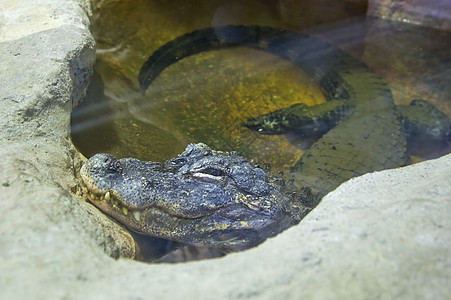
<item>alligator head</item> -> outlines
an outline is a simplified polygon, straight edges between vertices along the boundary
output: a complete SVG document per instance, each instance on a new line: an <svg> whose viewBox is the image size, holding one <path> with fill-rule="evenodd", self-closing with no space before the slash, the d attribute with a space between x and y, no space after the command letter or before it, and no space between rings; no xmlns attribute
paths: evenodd
<svg viewBox="0 0 451 300"><path fill-rule="evenodd" d="M88 160L81 169L81 175L85 186L83 191L98 208L135 231L148 235L190 244L201 243L218 248L224 251L238 251L257 245L268 237L276 234L294 223L288 211L288 200L280 191L280 186L261 169L252 165L235 152L214 151L204 144L191 144L176 158L160 163L142 161L130 158L118 159L108 154L97 154Z"/></svg>

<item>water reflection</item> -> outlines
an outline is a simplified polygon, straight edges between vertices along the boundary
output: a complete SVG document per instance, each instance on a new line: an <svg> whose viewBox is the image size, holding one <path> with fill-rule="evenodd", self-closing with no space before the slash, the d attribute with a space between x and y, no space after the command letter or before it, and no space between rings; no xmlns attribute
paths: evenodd
<svg viewBox="0 0 451 300"><path fill-rule="evenodd" d="M88 157L99 152L107 152L119 157L134 157L144 160L163 160L173 157L182 151L189 142L203 142L216 149L238 151L248 158L271 164L273 169L286 170L302 156L301 141L292 136L262 136L241 126L245 119L301 102L311 105L323 102L324 98L315 82L295 66L275 56L256 50L241 48L202 53L183 60L169 67L154 81L144 97L140 94L137 79L138 71L150 54L160 46L182 34L213 25L239 24L264 25L289 29L293 22L286 23L266 5L249 6L235 2L230 8L221 1L185 3L175 10L163 1L125 1L111 5L103 10L101 19L96 19L94 30L99 48L96 69L100 75L94 77L85 102L72 114L72 134L75 145ZM357 17L337 23L305 28L306 32L316 35L344 49L367 64L384 78L391 89L397 104L408 104L413 99L426 99L451 116L451 72L450 33L408 25L373 20ZM232 14L244 5L243 14ZM127 9L120 5L130 5Z"/></svg>
<svg viewBox="0 0 451 300"><path fill-rule="evenodd" d="M240 123L248 117L255 116L300 102L311 105L321 103L324 99L315 83L301 71L287 62L264 52L242 48L232 49L203 53L183 60L165 70L154 82L144 98L139 92L137 84L137 69L130 67L142 64L155 47L168 40L149 39L153 44L136 50L144 41L129 43L122 41L116 46L99 50L97 67L105 84L105 91L99 80L93 80L93 93L89 93L84 105L75 111L73 120L74 142L87 157L97 152L108 151L120 157L135 156L142 159L155 160L167 159L182 151L188 142L204 142L215 148L226 150L238 150L247 156L285 168L293 164L302 153L299 147L293 146L293 141L283 136L262 137L242 127ZM325 25L307 30L345 49L368 64L386 80L392 91L397 104L408 104L413 99L426 99L448 114L451 110L449 101L450 89L449 54L447 50L450 40L449 34L429 29L369 20L355 19L343 23L341 27ZM149 29L146 37L153 36ZM93 134L96 138L90 139Z"/></svg>

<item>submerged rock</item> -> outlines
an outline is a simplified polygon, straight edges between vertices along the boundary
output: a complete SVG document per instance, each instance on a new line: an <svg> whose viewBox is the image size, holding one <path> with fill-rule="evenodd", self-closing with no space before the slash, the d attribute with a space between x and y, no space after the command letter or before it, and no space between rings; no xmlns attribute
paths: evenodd
<svg viewBox="0 0 451 300"><path fill-rule="evenodd" d="M449 31L451 28L451 12L449 0L370 0L368 6L368 15L380 18L385 19L412 24L420 25Z"/></svg>

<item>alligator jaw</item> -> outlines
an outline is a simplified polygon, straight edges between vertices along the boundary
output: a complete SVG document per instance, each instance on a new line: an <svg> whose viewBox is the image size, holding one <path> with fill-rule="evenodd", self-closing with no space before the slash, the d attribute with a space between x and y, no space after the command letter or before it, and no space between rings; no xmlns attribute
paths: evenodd
<svg viewBox="0 0 451 300"><path fill-rule="evenodd" d="M217 219L222 217L222 213L220 210L210 215L204 216L202 218L186 219L173 216L163 210L153 207L140 210L127 208L117 198L112 191L100 191L95 188L91 188L84 181L82 191L90 201L94 205L100 210L135 231L148 235L190 244L201 243L208 246L215 247L225 252L238 251L252 247L260 243L265 239L280 231L279 226L287 227L287 225L281 225L281 218L269 218L265 215L257 212L255 208L249 208L254 211L255 215L254 220L246 221L235 220L234 222L218 222ZM172 223L171 226L165 227L160 225L152 227L147 227L149 219L157 220L162 219L167 224ZM267 224L263 226L267 229L260 233L255 228L257 223ZM292 219L285 215L286 224L292 224ZM194 238L188 234L193 231L199 232Z"/></svg>
<svg viewBox="0 0 451 300"><path fill-rule="evenodd" d="M131 229L142 234L189 244L200 243L226 251L238 251L257 245L267 238L276 234L293 222L287 209L288 199L279 192L280 186L268 178L264 171L248 162L236 153L215 151L203 144L191 144L178 158L159 164L132 159L117 159L108 154L97 154L85 162L80 172L84 184L83 191L93 204L102 211Z"/></svg>
<svg viewBox="0 0 451 300"><path fill-rule="evenodd" d="M90 201L92 203L102 211L112 215L120 214L126 217L133 217L137 223L141 220L141 211L136 209L130 209L123 205L117 198L114 194L109 191L101 192L93 188L90 188L86 182L83 182L83 186L82 191Z"/></svg>

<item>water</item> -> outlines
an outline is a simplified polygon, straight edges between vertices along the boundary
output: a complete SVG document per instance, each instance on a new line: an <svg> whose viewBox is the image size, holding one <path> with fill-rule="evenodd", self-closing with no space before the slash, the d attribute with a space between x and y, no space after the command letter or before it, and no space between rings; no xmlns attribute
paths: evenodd
<svg viewBox="0 0 451 300"><path fill-rule="evenodd" d="M107 152L119 157L134 157L144 160L158 161L172 158L183 151L188 143L203 142L217 150L238 151L247 158L271 165L273 170L286 170L296 162L302 154L303 142L290 136L263 136L241 126L241 122L249 118L300 102L312 105L325 101L316 83L303 72L288 62L261 51L243 48L206 52L184 59L166 69L151 85L145 96L140 94L137 78L140 67L157 48L177 37L200 28L233 24L258 25L296 30L302 27L304 32L316 35L343 49L367 64L385 80L392 91L396 104L407 104L414 99L426 99L451 117L451 51L451 33L409 25L366 19L361 16L350 16L344 20L318 25L318 14L309 19L288 18L275 9L274 1L148 1L121 1L108 4L96 11L93 29L98 49L95 75L85 102L73 112L73 142L87 158L98 152Z"/></svg>
<svg viewBox="0 0 451 300"><path fill-rule="evenodd" d="M249 118L300 102L312 105L323 102L324 98L315 83L300 70L284 60L261 51L243 48L206 52L187 58L168 68L152 83L145 97L138 93L137 74L144 61L161 45L187 32L214 25L239 24L255 24L292 29L292 24L275 12L271 2L259 2L251 1L232 4L226 1L198 2L123 1L101 7L101 18L95 18L93 30L97 41L98 53L96 71L101 75L93 83L85 104L73 113L73 139L79 150L88 157L99 152L108 152L119 157L135 157L146 160L161 160L173 157L182 151L189 142L204 142L216 149L240 151L244 156L272 165L275 169L286 169L299 159L303 149L286 136L261 136L241 126L241 122ZM358 17L343 21L303 29L338 45L369 65L386 80L392 91L397 104L407 104L413 99L426 99L446 113L451 114L450 93L450 33L408 25L366 20Z"/></svg>

